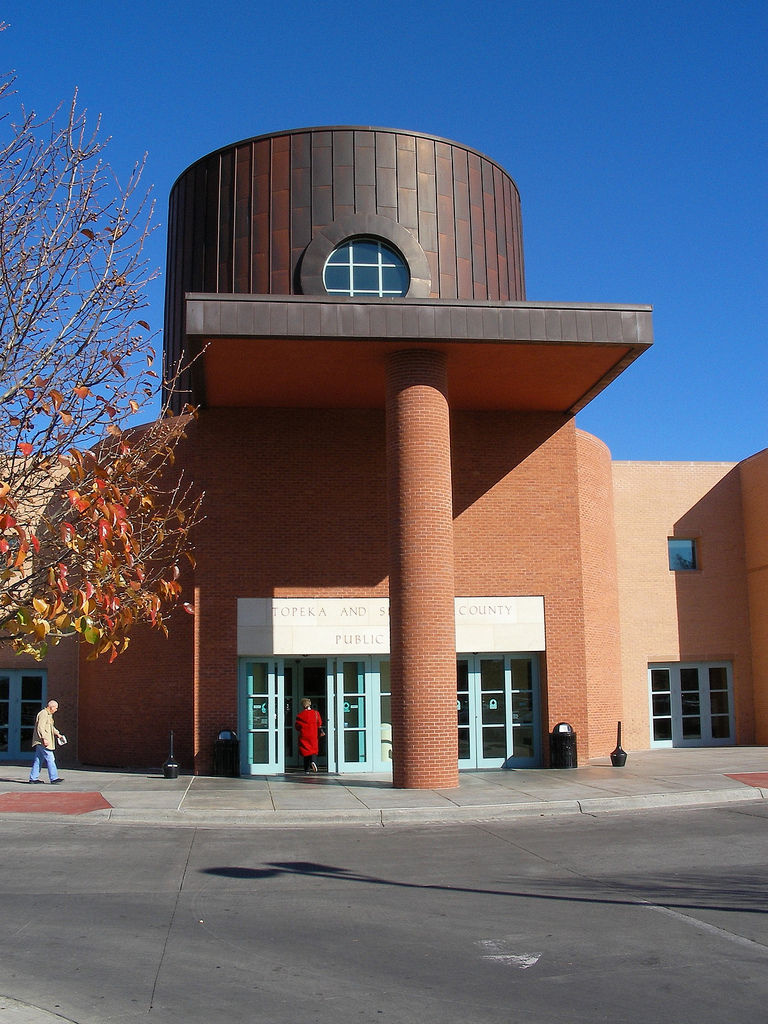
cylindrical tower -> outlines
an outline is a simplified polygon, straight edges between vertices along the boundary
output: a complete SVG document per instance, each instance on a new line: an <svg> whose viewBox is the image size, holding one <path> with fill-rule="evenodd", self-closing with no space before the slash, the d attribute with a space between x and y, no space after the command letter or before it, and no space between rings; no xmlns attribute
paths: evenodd
<svg viewBox="0 0 768 1024"><path fill-rule="evenodd" d="M468 300L512 301L525 299L520 202L516 184L500 166L482 154L457 143L418 133L363 127L307 128L260 136L220 149L196 162L177 179L170 196L165 335L166 366L177 366L184 353L184 296L188 293L286 295L326 295L321 269L334 247L348 237L378 238L403 257L411 273L407 297Z"/></svg>

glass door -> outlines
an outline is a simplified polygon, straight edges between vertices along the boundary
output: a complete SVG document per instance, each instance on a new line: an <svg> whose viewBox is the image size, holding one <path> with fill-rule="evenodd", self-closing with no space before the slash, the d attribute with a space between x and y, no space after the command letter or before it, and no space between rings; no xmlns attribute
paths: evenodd
<svg viewBox="0 0 768 1024"><path fill-rule="evenodd" d="M656 747L670 747L726 745L735 743L731 670L730 663L710 663L688 664L673 663L665 665L649 665L650 716L651 720L651 746Z"/></svg>
<svg viewBox="0 0 768 1024"><path fill-rule="evenodd" d="M540 764L540 728L538 703L537 662L531 655L466 655L457 659L457 715L459 768L530 767Z"/></svg>
<svg viewBox="0 0 768 1024"><path fill-rule="evenodd" d="M336 674L336 705L337 709L336 730L338 766L338 772L367 771L373 770L370 761L370 711L369 674L366 670L371 660L338 660Z"/></svg>
<svg viewBox="0 0 768 1024"><path fill-rule="evenodd" d="M9 759L32 758L32 741L35 719L45 702L46 673L11 670L0 671L0 759Z"/></svg>
<svg viewBox="0 0 768 1024"><path fill-rule="evenodd" d="M244 660L241 664L241 685L243 696L241 706L243 718L240 729L241 749L241 771L245 774L271 774L282 770L284 757L284 709L282 700L278 700L278 695L284 692L283 668L281 663L274 659Z"/></svg>

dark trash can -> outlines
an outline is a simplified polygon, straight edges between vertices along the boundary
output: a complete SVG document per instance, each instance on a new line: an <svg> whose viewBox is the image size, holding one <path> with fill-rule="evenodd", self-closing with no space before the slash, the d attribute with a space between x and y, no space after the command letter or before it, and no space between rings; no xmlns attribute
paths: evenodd
<svg viewBox="0 0 768 1024"><path fill-rule="evenodd" d="M571 725L567 723L561 722L556 725L550 735L550 767L562 769L577 767L577 737Z"/></svg>
<svg viewBox="0 0 768 1024"><path fill-rule="evenodd" d="M219 733L214 745L214 754L213 775L219 777L240 777L240 760L239 741L236 733L229 730L224 730Z"/></svg>

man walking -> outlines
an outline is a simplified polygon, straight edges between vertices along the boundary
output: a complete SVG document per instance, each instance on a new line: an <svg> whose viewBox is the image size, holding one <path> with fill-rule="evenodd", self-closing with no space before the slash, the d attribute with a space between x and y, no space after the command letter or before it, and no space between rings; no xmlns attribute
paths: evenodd
<svg viewBox="0 0 768 1024"><path fill-rule="evenodd" d="M29 779L29 784L43 784L39 777L43 762L47 768L50 784L58 784L64 781L59 778L55 757L55 748L56 738L63 735L54 727L54 715L58 709L58 703L54 700L50 700L45 708L39 712L36 718L33 736L33 744L35 752Z"/></svg>

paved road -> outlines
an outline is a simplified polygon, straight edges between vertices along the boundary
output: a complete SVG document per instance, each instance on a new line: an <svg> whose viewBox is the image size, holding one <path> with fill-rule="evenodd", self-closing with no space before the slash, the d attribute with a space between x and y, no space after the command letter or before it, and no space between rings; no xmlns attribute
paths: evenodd
<svg viewBox="0 0 768 1024"><path fill-rule="evenodd" d="M76 820L3 821L0 848L4 868L0 882L0 991L23 1004L0 1003L0 1023L37 1024L54 1020L34 1007L82 1024L144 1020L196 1024L342 1024L374 1021L383 1024L576 1024L609 1021L620 1024L710 1024L764 1020L768 998L768 918L766 914L767 809L764 801L715 808L467 824L282 830L117 826L101 828Z"/></svg>

